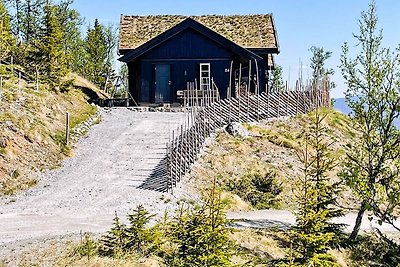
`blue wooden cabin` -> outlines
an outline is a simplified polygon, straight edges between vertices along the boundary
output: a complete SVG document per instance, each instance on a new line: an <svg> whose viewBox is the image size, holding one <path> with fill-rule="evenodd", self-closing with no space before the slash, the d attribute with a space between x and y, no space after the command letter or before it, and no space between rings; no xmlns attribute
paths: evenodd
<svg viewBox="0 0 400 267"><path fill-rule="evenodd" d="M196 88L209 85L211 79L218 89L221 98L238 95L238 81L247 86L252 93L266 91L267 87L269 72L274 66L274 54L280 53L273 19L271 14L265 15L227 16L199 16L195 17L175 16L121 16L119 52L122 56L119 60L128 64L129 88L131 96L141 105L157 103L175 103L180 101L176 92L187 89L187 82L198 82Z"/></svg>

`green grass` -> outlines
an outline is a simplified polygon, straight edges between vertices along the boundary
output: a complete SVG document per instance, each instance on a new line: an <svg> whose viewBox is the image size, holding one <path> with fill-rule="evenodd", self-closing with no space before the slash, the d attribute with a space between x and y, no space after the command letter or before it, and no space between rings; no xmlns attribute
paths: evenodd
<svg viewBox="0 0 400 267"><path fill-rule="evenodd" d="M87 105L84 110L82 110L78 113L72 113L72 114L70 118L70 128L74 128L78 125L85 121L86 121L96 114L97 110L97 108L96 107L91 105Z"/></svg>

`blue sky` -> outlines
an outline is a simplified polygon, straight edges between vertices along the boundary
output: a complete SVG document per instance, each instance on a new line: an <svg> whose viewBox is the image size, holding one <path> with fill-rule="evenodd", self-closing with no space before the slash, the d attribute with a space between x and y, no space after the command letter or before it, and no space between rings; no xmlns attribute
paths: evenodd
<svg viewBox="0 0 400 267"><path fill-rule="evenodd" d="M333 68L336 72L333 79L337 86L332 92L333 97L341 97L345 88L338 66L340 62L341 46L345 41L350 44L351 49L356 49L356 43L351 33L358 33L358 20L362 11L367 10L369 1L365 0L238 0L200 0L196 1L182 0L115 0L109 1L75 0L73 5L85 19L87 23L92 23L96 17L104 24L114 24L117 28L121 14L132 15L176 14L189 15L220 14L226 15L239 14L256 14L273 13L276 25L281 52L276 58L276 62L284 68L284 80L290 79L292 85L297 78L301 61L303 66L303 76L307 78L307 67L310 56L309 47L314 46L322 47L326 50L333 52L332 58L327 62L327 66ZM375 0L378 7L379 27L384 29L384 44L393 48L397 47L400 42L400 0Z"/></svg>

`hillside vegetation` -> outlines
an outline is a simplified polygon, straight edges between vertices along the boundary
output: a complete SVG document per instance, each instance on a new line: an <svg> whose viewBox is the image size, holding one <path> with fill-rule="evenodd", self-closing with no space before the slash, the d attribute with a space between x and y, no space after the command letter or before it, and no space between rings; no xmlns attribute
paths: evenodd
<svg viewBox="0 0 400 267"><path fill-rule="evenodd" d="M112 65L114 49L116 45L116 34L112 28L104 26L97 20L83 32L84 19L80 15L78 11L71 7L73 1L10 1L0 0L0 92L1 96L0 111L0 195L9 194L36 184L35 173L57 166L63 157L71 152L64 145L65 112L71 113L71 128L95 114L96 109L87 103L88 97L83 93L89 93L98 97L108 97L98 88L111 89L113 77L116 75ZM76 73L88 80L82 78L72 73Z"/></svg>
<svg viewBox="0 0 400 267"><path fill-rule="evenodd" d="M65 147L65 132L66 112L70 112L70 127L72 128L95 114L98 109L88 103L88 98L80 89L74 88L63 93L47 90L43 84L36 92L36 86L25 82L19 83L15 77L4 81L0 109L0 195L9 195L34 185L37 181L35 177L39 172L57 167L65 156L71 155L70 147Z"/></svg>
<svg viewBox="0 0 400 267"><path fill-rule="evenodd" d="M294 201L292 197L292 183L297 175L301 177L301 163L296 154L301 149L304 138L303 130L311 123L314 113L289 118L244 125L253 135L249 138L234 137L223 131L219 132L202 156L190 177L186 177L194 188L204 195L204 200L208 200L209 186L216 176L219 184L230 198L231 209L265 208L270 204L268 201L272 195L258 203L252 203L245 198L256 190L263 192L259 182L265 177L274 178L276 187L282 188L276 201L272 206L276 208L294 208ZM204 242L197 244L197 240L213 240L214 235L208 231L226 231L227 228L209 228L204 222L213 218L201 212L204 208L201 203L195 203L193 210L188 213L187 205L182 200L182 210L177 207L178 214L158 221L156 225L148 226L148 218L153 217L144 210L131 213L128 226L114 219L113 229L98 239L83 234L81 242L76 243L56 241L41 246L39 250L33 245L17 258L10 258L8 262L18 262L20 266L40 265L50 261L56 266L182 266L172 260L177 257L182 257L186 254L179 250L180 246L193 245L193 251L189 253L203 253ZM285 260L292 252L291 232L286 229L251 229L239 230L228 227L229 231L223 234L234 244L231 264L217 266L279 266L279 262ZM379 255L395 258L397 252L373 235L363 236L349 247L332 248L327 252L340 267L372 266L368 263ZM334 147L335 153L340 155L344 153L342 145L355 137L349 118L345 115L330 109L323 109L321 113L327 116L323 124L328 127L329 138L337 141ZM230 223L223 218L224 212L215 207L215 213L209 214L218 214L222 224ZM239 183L243 188L233 188L240 179L249 183ZM221 208L228 202L222 199ZM332 172L331 179L336 179ZM225 238L222 243L227 243Z"/></svg>
<svg viewBox="0 0 400 267"><path fill-rule="evenodd" d="M302 163L297 155L304 146L304 131L309 125L314 114L312 111L311 113L288 118L277 119L244 125L251 134L250 138L234 137L223 131L217 133L215 140L208 148L192 172L188 182L198 191L214 177L218 177L219 184L227 194L232 202L230 208L234 210L244 210L254 208L271 208L294 209L295 205L292 198L293 183L301 174ZM353 138L355 134L351 127L350 120L347 116L332 109L322 109L320 113L328 115L323 122L328 129L329 139L335 142L333 149L337 155L344 155L343 146ZM347 195L342 202L353 203L353 199ZM273 190L270 195L265 195L265 190L272 186ZM333 180L337 179L334 171L330 175ZM264 199L257 198L257 194L263 195ZM277 187L282 189L277 191Z"/></svg>

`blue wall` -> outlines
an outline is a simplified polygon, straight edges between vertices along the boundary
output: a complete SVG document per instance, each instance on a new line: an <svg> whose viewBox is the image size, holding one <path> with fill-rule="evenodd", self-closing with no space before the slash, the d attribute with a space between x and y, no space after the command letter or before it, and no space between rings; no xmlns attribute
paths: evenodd
<svg viewBox="0 0 400 267"><path fill-rule="evenodd" d="M200 63L210 63L211 67L211 76L219 89L221 97L225 99L229 85L230 76L229 73L231 62L239 60L236 55L226 48L214 42L208 38L191 29L187 29L174 36L158 46L141 56L137 61L135 72L136 80L134 83L136 88L133 89L132 95L136 96L139 102L154 102L155 82L154 84L155 76L154 68L156 64L169 64L171 67L171 98L175 103L177 100L176 95L176 91L186 89L186 82L192 82L196 79L199 80L199 67ZM254 66L253 70L255 74Z"/></svg>

